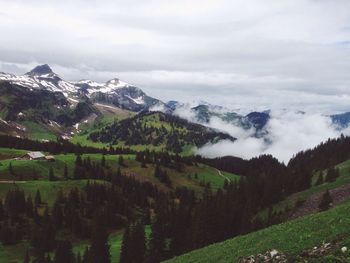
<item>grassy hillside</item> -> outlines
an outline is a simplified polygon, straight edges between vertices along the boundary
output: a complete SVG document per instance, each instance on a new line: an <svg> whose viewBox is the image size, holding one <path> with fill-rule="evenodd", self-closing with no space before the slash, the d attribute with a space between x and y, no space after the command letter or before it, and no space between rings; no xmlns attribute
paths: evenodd
<svg viewBox="0 0 350 263"><path fill-rule="evenodd" d="M15 158L23 155L29 151L19 149L9 148L4 148L0 147L0 163L2 159L3 160Z"/></svg>
<svg viewBox="0 0 350 263"><path fill-rule="evenodd" d="M119 121L124 119L129 118L135 115L135 113L130 111L113 106L103 104L95 103L94 106L99 110L100 114L95 119L91 120L87 120L79 124L79 131L74 134L70 140L71 142L85 146L90 146L98 148L108 147L107 143L94 142L88 139L90 133L96 131L101 128L116 121Z"/></svg>
<svg viewBox="0 0 350 263"><path fill-rule="evenodd" d="M169 152L180 153L184 152L188 154L193 146L199 147L209 142L214 143L222 139L235 140L230 136L198 124L192 123L178 117L158 112L145 112L137 115L106 126L99 130L91 132L87 138L94 142L107 143L114 145L131 147L136 150L143 150L147 148L150 150L165 150Z"/></svg>
<svg viewBox="0 0 350 263"><path fill-rule="evenodd" d="M294 262L301 262L296 257L302 252L319 245L323 242L330 242L334 240L339 240L339 246L350 246L350 220L349 216L350 212L350 200L343 204L330 210L291 221L242 236L239 236L229 240L206 247L172 259L167 261L169 263L190 263L235 262L241 257L263 253L270 249L276 249L284 253ZM336 261L335 257L341 257L340 249L336 249L332 253L323 259L314 259L314 262L349 262L350 258L349 252L344 256L348 258L343 261Z"/></svg>
<svg viewBox="0 0 350 263"><path fill-rule="evenodd" d="M27 181L37 179L41 182L48 181L49 170L51 166L56 177L61 180L64 172L64 166L67 165L69 177L73 178L73 172L76 156L73 154L60 154L55 156L56 162L49 162L45 160L16 160L10 159L0 160L0 180L16 180ZM198 192L202 190L203 183L210 183L214 189L222 187L226 179L235 180L239 178L237 175L225 172L219 173L219 171L207 165L200 164L196 166L185 166L181 172L176 170L164 167L173 183L173 187L182 186L186 186L191 188ZM130 176L134 176L141 181L149 181L157 185L163 189L167 189L154 175L155 166L149 163L146 168L141 168L141 163L135 160L135 155L123 155L125 165L121 167L122 173ZM0 148L0 157L7 158L12 158L20 156L27 152L22 150ZM118 163L119 155L105 155L107 169L111 169L112 171L116 172L119 166ZM102 158L102 154L83 154L82 158L89 158L95 162L100 162ZM10 174L10 164L15 175ZM33 179L34 174L37 176Z"/></svg>

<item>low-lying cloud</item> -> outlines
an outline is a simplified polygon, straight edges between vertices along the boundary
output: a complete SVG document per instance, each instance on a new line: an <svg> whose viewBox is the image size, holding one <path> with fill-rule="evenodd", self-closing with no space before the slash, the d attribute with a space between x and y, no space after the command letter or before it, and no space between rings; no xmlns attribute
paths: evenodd
<svg viewBox="0 0 350 263"><path fill-rule="evenodd" d="M341 129L332 123L330 117L320 114L312 113L314 114L290 111L272 111L270 119L264 128L266 134L260 138L254 137L255 129L253 128L246 130L238 125L226 122L217 117L212 117L206 125L227 133L238 139L235 142L224 140L214 144L209 144L197 149L197 153L203 156L210 157L217 157L231 155L247 159L264 154L270 154L282 161L286 163L298 152L304 150L314 147L329 138L339 137L342 133L346 135L350 134L350 129ZM194 122L195 118L194 113L183 108L175 112L180 116L188 119Z"/></svg>

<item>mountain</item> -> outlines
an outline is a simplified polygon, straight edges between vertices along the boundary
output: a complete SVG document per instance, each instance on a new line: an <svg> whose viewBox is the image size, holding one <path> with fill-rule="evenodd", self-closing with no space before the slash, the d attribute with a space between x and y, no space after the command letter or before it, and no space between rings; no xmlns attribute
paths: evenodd
<svg viewBox="0 0 350 263"><path fill-rule="evenodd" d="M184 104L176 101L165 103L149 96L139 88L115 78L103 83L96 82L91 80L82 80L75 82L66 81L53 71L48 64L40 65L23 75L19 76L12 74L0 73L0 117L2 121L0 127L0 133L23 137L28 137L36 139L53 139L60 137L73 140L80 143L94 143L106 146L108 144L138 148L150 147L156 150L165 150L178 153L191 150L193 146L200 147L207 143L214 143L223 139L235 140L235 138L223 133L199 124L189 122L171 114L174 109ZM138 113L135 117L132 112ZM152 112L157 110L162 112Z"/></svg>
<svg viewBox="0 0 350 263"><path fill-rule="evenodd" d="M270 116L269 111L264 111L262 112L252 112L248 114L244 117L244 122L246 122L248 127L252 127L252 126L258 130L260 130L264 128L270 118Z"/></svg>
<svg viewBox="0 0 350 263"><path fill-rule="evenodd" d="M181 102L173 100L169 100L171 101L166 102L166 106L171 110L173 111L181 105L183 105Z"/></svg>
<svg viewBox="0 0 350 263"><path fill-rule="evenodd" d="M146 111L154 107L166 109L167 107L163 102L149 96L139 88L124 82L116 78L110 80L105 83L100 83L90 80L83 80L76 82L67 81L63 79L51 69L49 65L45 64L37 66L23 75L18 75L0 72L0 133L5 134L22 137L29 137L35 139L54 139L58 136L62 136L68 138L80 132L80 124L92 124L98 121L111 122L119 116L114 113Z"/></svg>
<svg viewBox="0 0 350 263"><path fill-rule="evenodd" d="M331 115L330 117L333 123L341 128L346 128L350 123L350 112L340 113L342 114Z"/></svg>
<svg viewBox="0 0 350 263"><path fill-rule="evenodd" d="M197 106L193 107L190 109L194 114L197 122L205 124L209 123L212 117L218 118L225 122L241 127L244 129L249 129L254 128L256 131L256 136L260 136L265 133L263 130L268 122L270 118L270 111L256 112L251 112L246 115L242 115L236 112L230 110L223 107L209 104L200 104Z"/></svg>
<svg viewBox="0 0 350 263"><path fill-rule="evenodd" d="M26 73L26 75L33 76L38 76L50 74L53 74L53 72L49 65L47 64L42 64L44 65L39 65L32 69L30 72Z"/></svg>
<svg viewBox="0 0 350 263"><path fill-rule="evenodd" d="M147 110L155 106L166 106L163 102L147 95L139 88L124 82L116 78L110 80L105 83L100 83L89 80L83 80L76 82L65 81L57 74L53 72L49 65L45 64L37 66L26 74L19 76L1 72L0 75L0 80L2 80L21 87L27 88L32 91L35 90L45 90L53 92L61 92L65 97L71 101L79 100L82 98L89 98L94 103L107 103L127 110L136 111Z"/></svg>
<svg viewBox="0 0 350 263"><path fill-rule="evenodd" d="M105 103L114 105L121 108L133 111L137 111L148 110L156 106L163 106L164 103L156 99L146 95L140 88L126 84L117 79L109 80L105 85L98 89L95 87L91 87L86 91L89 93L85 94L94 102Z"/></svg>

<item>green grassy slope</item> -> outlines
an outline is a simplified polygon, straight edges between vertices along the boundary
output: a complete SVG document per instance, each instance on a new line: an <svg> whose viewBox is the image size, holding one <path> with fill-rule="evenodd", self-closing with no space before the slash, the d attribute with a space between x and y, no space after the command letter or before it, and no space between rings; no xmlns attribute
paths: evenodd
<svg viewBox="0 0 350 263"><path fill-rule="evenodd" d="M100 112L102 114L98 116L93 122L81 123L79 127L80 132L74 134L70 140L72 143L79 144L83 146L90 146L98 148L108 147L109 144L105 143L89 141L88 134L91 132L96 131L101 128L109 124L111 124L115 121L119 121L133 116L136 114L124 109L120 109L120 108L107 105L99 104L93 104Z"/></svg>
<svg viewBox="0 0 350 263"><path fill-rule="evenodd" d="M11 159L17 157L21 156L27 153L29 151L24 150L9 148L4 148L0 147L0 162L1 164L1 160Z"/></svg>
<svg viewBox="0 0 350 263"><path fill-rule="evenodd" d="M64 167L67 164L69 177L73 177L74 164L76 157L74 154L60 154L55 156L56 162L49 162L45 160L11 160L13 159L0 160L0 180L19 180L28 181L33 179L32 175L37 173L39 181L48 181L49 168L52 167L55 175L58 179L63 179ZM210 183L214 189L222 187L226 179L234 180L240 177L230 173L222 172L222 177L215 168L201 164L197 166L187 166L180 172L173 169L165 168L173 183L173 187L182 186L186 186L193 189L198 192L202 190L202 183ZM142 181L149 181L165 189L165 186L160 183L158 179L154 177L155 166L149 163L146 168L142 168L140 163L135 160L135 155L123 155L125 162L125 166L121 168L122 173L136 178ZM119 155L105 155L106 163L111 170L116 172L118 168L118 163ZM9 156L14 157L23 155L26 151L4 148L0 148L0 156ZM102 158L102 154L83 154L82 158L90 157L91 161L100 162ZM11 175L9 167L11 162L15 176Z"/></svg>
<svg viewBox="0 0 350 263"><path fill-rule="evenodd" d="M200 249L191 252L167 261L169 263L202 263L237 262L238 259L243 256L255 255L259 253L263 253L270 249L276 249L283 252L292 258L301 252L319 245L325 241L331 241L340 236L344 237L341 245L350 246L350 200L337 207L327 211L315 214L274 226L242 236L235 237L235 238ZM337 262L330 259L326 259L322 262ZM319 260L314 262L321 262L321 258Z"/></svg>

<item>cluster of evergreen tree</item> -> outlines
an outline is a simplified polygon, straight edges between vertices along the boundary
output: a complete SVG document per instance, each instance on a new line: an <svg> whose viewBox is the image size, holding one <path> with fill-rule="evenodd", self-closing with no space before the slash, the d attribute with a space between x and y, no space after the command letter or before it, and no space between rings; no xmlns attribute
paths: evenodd
<svg viewBox="0 0 350 263"><path fill-rule="evenodd" d="M34 202L30 196L26 198L24 192L16 187L7 193L4 202L0 201L0 240L4 245L15 244L27 238L30 242L30 257L36 259L32 262L63 262L58 259L71 254L71 244L58 238L60 231L68 232L79 238L91 238L92 244L82 256L72 256L71 262L81 262L85 263L100 262L110 262L107 240L107 234L109 229L122 229L127 223L140 218L149 223L151 200L161 199L162 193L158 191L156 187L147 182L138 182L132 177L122 176L119 169L118 173L112 174L110 178L104 178L108 183L89 181L83 189L73 188L65 195L62 190L58 191L56 199L50 208L42 200L38 190ZM56 254L52 261L48 253L56 250ZM98 227L99 231L95 232ZM104 259L101 254L105 255Z"/></svg>
<svg viewBox="0 0 350 263"><path fill-rule="evenodd" d="M144 262L145 258L146 248L146 242L144 225L141 220L136 222L128 225L125 230L123 237L123 239L120 257L120 263L137 263Z"/></svg>
<svg viewBox="0 0 350 263"><path fill-rule="evenodd" d="M257 212L263 209L271 207L271 205L283 199L285 195L288 181L284 176L285 167L277 162L274 162L275 165L270 166L268 170L252 172L247 176L236 182L226 183L224 189L220 189L216 192L212 191L210 185L206 185L203 196L198 199L193 191L184 187L176 189L161 199L157 199L154 208L154 215L151 225L152 232L141 262L159 262L163 260L209 244L221 241L234 236L257 230L270 224L279 222L278 216L270 212L268 221L264 221L256 217ZM125 246L129 249L134 246L133 239L130 238L132 230L128 229L125 234L124 239ZM260 160L257 158L255 161L257 166ZM131 252L124 252L127 255Z"/></svg>

